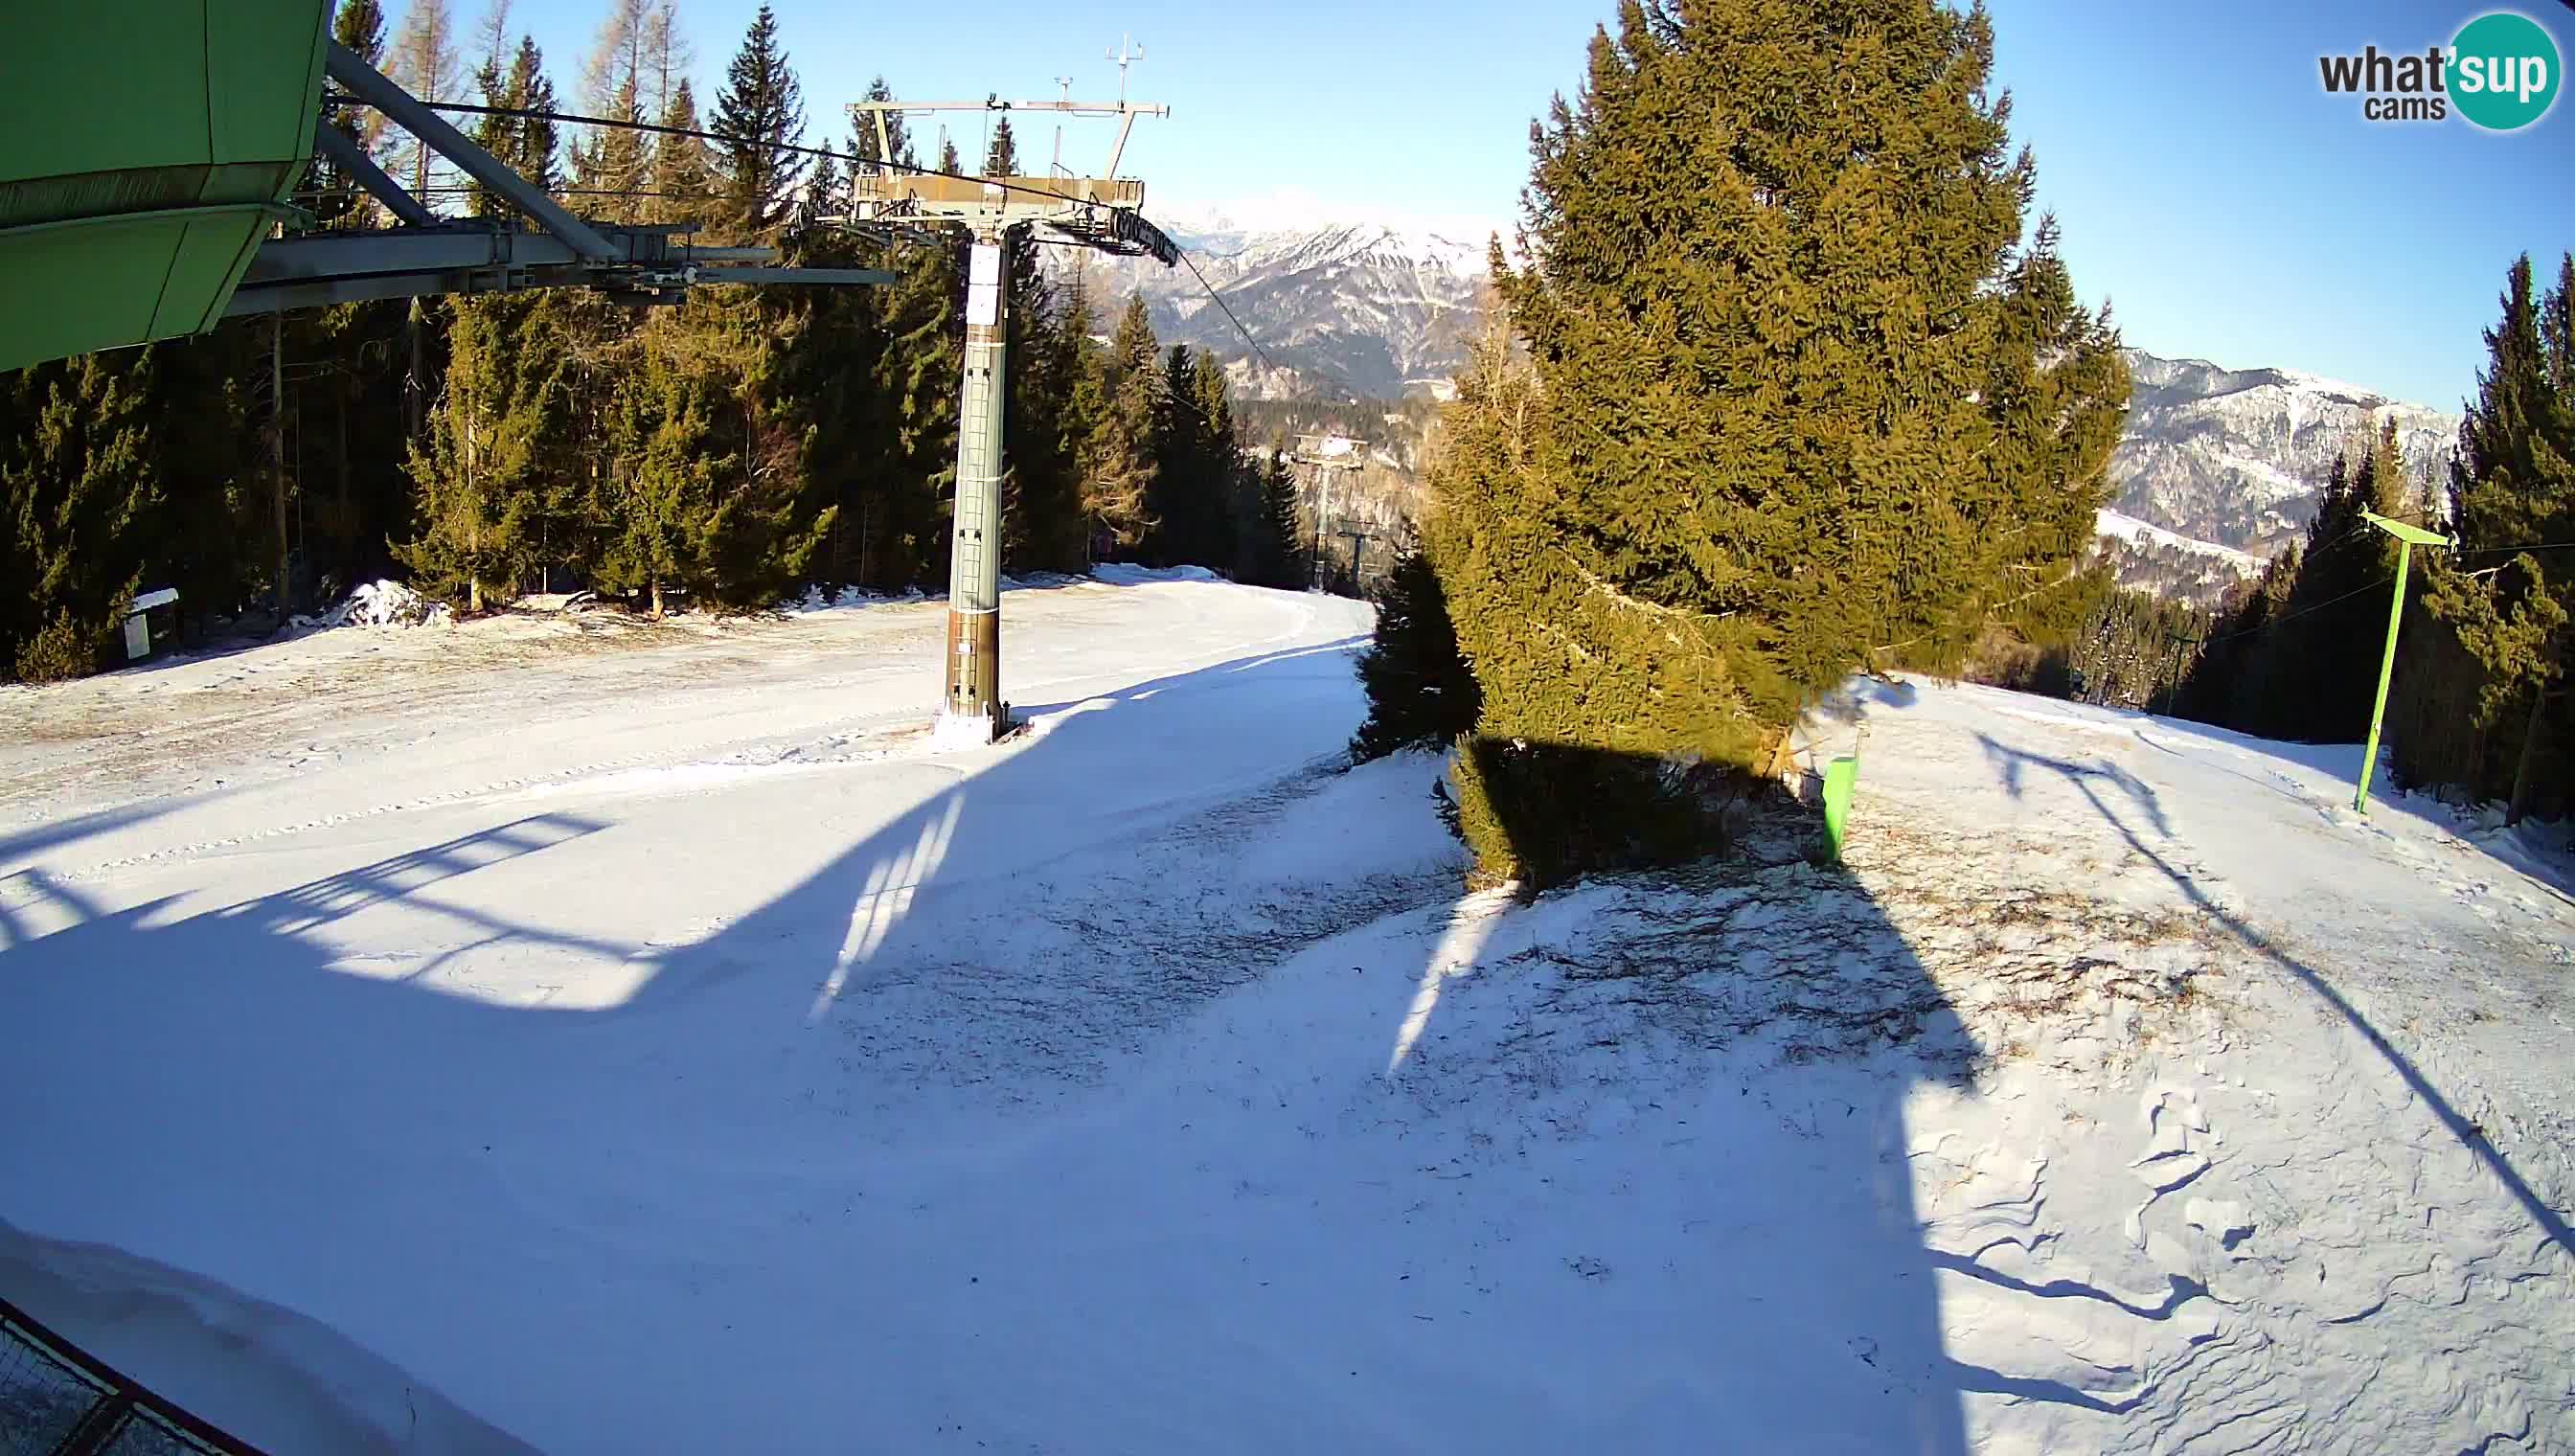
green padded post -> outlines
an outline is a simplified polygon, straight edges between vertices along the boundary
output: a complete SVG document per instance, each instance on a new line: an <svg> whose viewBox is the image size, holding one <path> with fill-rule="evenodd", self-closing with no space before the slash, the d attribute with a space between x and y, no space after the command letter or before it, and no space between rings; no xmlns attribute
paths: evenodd
<svg viewBox="0 0 2575 1456"><path fill-rule="evenodd" d="M1855 753L1836 757L1827 764L1823 777L1822 796L1826 830L1832 854L1837 861L1843 853L1847 815L1855 787L1859 759Z"/></svg>

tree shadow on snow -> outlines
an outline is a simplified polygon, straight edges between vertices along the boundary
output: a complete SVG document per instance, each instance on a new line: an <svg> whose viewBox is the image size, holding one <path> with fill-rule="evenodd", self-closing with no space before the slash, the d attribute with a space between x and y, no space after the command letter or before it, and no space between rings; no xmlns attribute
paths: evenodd
<svg viewBox="0 0 2575 1456"><path fill-rule="evenodd" d="M1983 1052L1901 934L1852 877L1805 864L1768 804L1739 857L1681 869L1596 877L1515 905L1497 894L1460 906L1436 944L1398 1028L1387 1074L1394 1102L1418 1108L1451 1157L1422 1173L1468 1179L1449 1223L1465 1230L1457 1316L1516 1327L1516 1361L1481 1372L1480 1409L1461 1414L1476 1442L1505 1448L1950 1453L1967 1449L1962 1392L2105 1410L2113 1405L2062 1380L1983 1369L1947 1354L1940 1311L1942 1274L2043 1295L1979 1264L1982 1241L1952 1234L1943 1251L1914 1199L1917 1158L1943 1163L1940 1142L1908 1128L1906 1100L1918 1086L1964 1087ZM1622 788L1675 773L1655 759L1566 743L1494 743L1468 742L1487 768L1546 778L1500 826L1523 863L1563 863L1568 836L1615 850ZM1634 852L1666 855L1679 846L1636 840Z"/></svg>
<svg viewBox="0 0 2575 1456"><path fill-rule="evenodd" d="M2073 1383L1968 1366L1944 1350L1940 1279L2054 1296L1983 1268L1973 1230L1931 1229L1913 1199L1917 1166L1946 1157L1905 1120L1912 1091L1959 1083L1980 1051L1900 933L1852 879L1801 865L1602 879L1536 899L1457 894L1455 860L1419 849L1432 767L1336 771L1354 694L1340 643L1254 656L1035 711L1025 736L986 752L839 766L796 782L820 831L851 815L847 845L758 906L678 946L604 940L503 916L455 891L567 857L616 824L566 813L516 817L215 911L163 900L115 912L52 882L60 928L0 949L0 1024L29 1028L0 1060L0 1094L41 1109L0 1151L0 1214L33 1234L117 1246L317 1321L545 1450L920 1447L1006 1441L1059 1448L1964 1451L1963 1391L2114 1410ZM633 992L603 1009L501 1004L473 989L544 957L632 972ZM446 943L391 966L353 961L339 926L374 911L418 917ZM31 1301L28 1309L151 1383L154 1346ZM205 1416L287 1448L295 1435L209 1400ZM1328 866L1274 852L1333 832Z"/></svg>
<svg viewBox="0 0 2575 1456"><path fill-rule="evenodd" d="M2074 787L2135 852L2171 880L2190 900L2240 942L2279 967L2338 1013L2378 1053L2462 1145L2468 1147L2530 1215L2543 1236L2575 1255L2575 1230L2530 1185L2473 1120L2467 1117L2318 969L2284 950L2271 936L2217 902L2190 871L2162 853L2141 834L2105 789L2126 800L2129 810L2151 822L2157 837L2169 840L2172 832L2153 787L2115 764L2075 762L2016 747L1979 732L1979 740L2013 798L2023 796L2025 772L2033 769L2056 775Z"/></svg>

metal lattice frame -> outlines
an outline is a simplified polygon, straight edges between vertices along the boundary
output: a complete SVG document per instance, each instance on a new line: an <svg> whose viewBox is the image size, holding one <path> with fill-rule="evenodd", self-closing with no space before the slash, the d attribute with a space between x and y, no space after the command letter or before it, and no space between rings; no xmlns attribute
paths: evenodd
<svg viewBox="0 0 2575 1456"><path fill-rule="evenodd" d="M697 247L682 226L611 226L578 217L345 47L332 41L325 54L326 75L350 96L385 115L537 224L542 233L494 221L441 219L332 127L320 127L317 139L327 155L405 226L385 230L313 234L267 241L258 251L224 312L239 316L368 300L574 286L595 287L628 304L676 303L695 285L722 284L884 285L895 277L883 270L772 267L777 255L771 248Z"/></svg>

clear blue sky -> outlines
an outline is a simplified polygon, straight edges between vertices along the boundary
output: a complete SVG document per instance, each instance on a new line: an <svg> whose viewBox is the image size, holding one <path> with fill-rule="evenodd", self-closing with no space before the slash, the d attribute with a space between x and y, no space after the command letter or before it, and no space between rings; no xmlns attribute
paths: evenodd
<svg viewBox="0 0 2575 1456"><path fill-rule="evenodd" d="M2146 6L2082 0L1993 0L1999 79L2015 93L2014 134L2037 149L2042 204L2058 212L2079 288L2111 302L2129 342L2158 353L2310 370L2448 409L2470 391L2506 264L2523 250L2551 259L2575 244L2575 98L2527 133L2487 134L2465 124L2371 124L2317 84L2319 51L2419 51L2491 6L2442 0L2178 0ZM1218 204L1313 197L1358 214L1508 224L1525 171L1527 122L1580 77L1585 41L1608 0L1224 5L1147 0L1111 5L1011 0L932 6L776 0L783 32L817 122L832 119L880 71L905 96L1051 96L1069 74L1079 96L1115 95L1116 70L1103 55L1127 31L1147 48L1130 90L1176 108L1169 121L1140 121L1126 170L1149 179L1149 204ZM513 28L534 31L568 97L604 6L597 0L515 0ZM749 21L757 0L681 0L706 96ZM2558 0L2517 0L2550 28L2575 63L2575 10ZM1069 133L1068 163L1104 154L1107 134ZM962 152L981 151L984 118L957 118ZM1023 155L1045 157L1053 130L1027 127ZM483 0L451 0L463 29Z"/></svg>

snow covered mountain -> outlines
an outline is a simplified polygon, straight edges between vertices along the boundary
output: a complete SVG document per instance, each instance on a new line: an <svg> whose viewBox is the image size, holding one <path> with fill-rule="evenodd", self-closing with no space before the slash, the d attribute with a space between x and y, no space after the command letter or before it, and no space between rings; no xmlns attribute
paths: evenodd
<svg viewBox="0 0 2575 1456"><path fill-rule="evenodd" d="M1309 197L1290 207L1265 207L1251 220L1218 210L1167 209L1159 220L1190 252L1196 271L1056 249L1050 259L1059 270L1085 266L1105 331L1118 300L1141 291L1162 341L1208 350L1227 360L1239 394L1256 399L1359 400L1446 393L1472 334L1486 273L1485 240L1493 231L1464 221L1427 226L1364 219ZM2113 496L2101 533L2120 542L2123 579L2158 590L2211 599L2304 530L2336 453L2391 414L2397 422L2410 478L2445 480L2459 417L2361 387L2287 369L2232 370L2198 359L2169 359L2129 349L2135 388L2127 430L2111 468ZM1255 359L1234 319L1260 341L1271 367Z"/></svg>
<svg viewBox="0 0 2575 1456"><path fill-rule="evenodd" d="M2445 482L2460 417L2392 399L2359 386L2283 369L2228 370L2200 359L2171 360L2131 349L2125 353L2135 382L2126 431L2111 467L2114 512L2181 538L2265 559L2306 527L2337 452L2393 415L2411 479Z"/></svg>
<svg viewBox="0 0 2575 1456"><path fill-rule="evenodd" d="M1444 394L1464 355L1485 273L1485 237L1459 225L1445 230L1372 221L1321 218L1291 227L1248 225L1225 213L1178 211L1159 219L1197 266L1168 269L1146 260L1105 259L1057 249L1052 260L1060 270L1086 265L1105 330L1115 301L1142 291L1161 340L1214 351L1229 362L1238 389L1253 398L1388 399L1425 391ZM1230 318L1209 297L1212 287L1257 340L1275 368L1263 368Z"/></svg>

